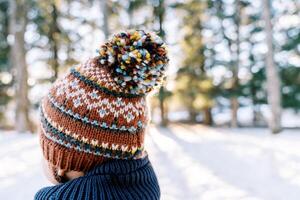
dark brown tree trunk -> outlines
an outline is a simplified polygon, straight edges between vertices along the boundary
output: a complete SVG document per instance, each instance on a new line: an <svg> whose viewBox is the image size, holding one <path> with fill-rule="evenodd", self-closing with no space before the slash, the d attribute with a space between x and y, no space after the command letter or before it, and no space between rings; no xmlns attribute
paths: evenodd
<svg viewBox="0 0 300 200"><path fill-rule="evenodd" d="M211 126L213 124L213 120L211 110L211 108L204 108L203 112L204 114L204 118L203 122L206 126L207 125Z"/></svg>
<svg viewBox="0 0 300 200"><path fill-rule="evenodd" d="M57 80L59 67L58 56L58 36L60 32L57 21L58 19L58 11L54 1L52 1L51 8L52 6L52 11L51 16L52 16L49 34L49 41L50 39L52 53L51 66L54 72L54 74L52 80L53 81Z"/></svg>
<svg viewBox="0 0 300 200"><path fill-rule="evenodd" d="M168 122L167 113L166 114L165 99L165 90L164 86L161 86L159 90L159 106L160 110L161 126L167 126Z"/></svg>
<svg viewBox="0 0 300 200"><path fill-rule="evenodd" d="M52 66L54 70L54 79L55 81L58 77L59 64L58 59L58 51L57 42L54 42L53 47L53 66Z"/></svg>
<svg viewBox="0 0 300 200"><path fill-rule="evenodd" d="M166 90L164 86L161 86L160 90L159 91L159 100L161 119L161 125L163 126L167 126L168 122L168 120L166 110L166 102L165 104L166 96ZM159 34L164 40L165 38L165 33L163 28L163 24L165 11L164 4L164 0L159 0L159 6L153 9L157 9L154 12L158 20L159 24Z"/></svg>

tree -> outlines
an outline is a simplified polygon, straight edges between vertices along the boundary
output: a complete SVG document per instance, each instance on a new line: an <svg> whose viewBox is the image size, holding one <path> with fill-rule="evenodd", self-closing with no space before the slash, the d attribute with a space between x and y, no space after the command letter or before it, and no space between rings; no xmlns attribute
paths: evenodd
<svg viewBox="0 0 300 200"><path fill-rule="evenodd" d="M158 34L164 41L166 38L166 37L163 25L165 16L165 1L163 0L160 0L152 2L154 6L153 8L154 22L157 22L158 24ZM164 87L166 86L162 85L159 90L158 96L160 112L161 123L159 123L163 126L166 126L168 123L168 118L166 104L166 99L172 94Z"/></svg>
<svg viewBox="0 0 300 200"><path fill-rule="evenodd" d="M231 110L231 127L238 127L238 118L237 113L239 106L238 97L240 94L240 88L238 74L239 70L240 44L240 37L241 15L242 3L240 0L236 0L232 5L229 6L234 6L235 10L234 13L227 14L225 6L223 0L221 1L215 1L215 5L217 10L217 15L221 22L221 30L222 36L227 44L227 49L230 55L230 60L226 63L225 63L231 72L231 77L224 82L224 87L226 96L228 96L230 100ZM224 26L224 21L230 21L231 25L235 31L235 33L231 33L229 28Z"/></svg>
<svg viewBox="0 0 300 200"><path fill-rule="evenodd" d="M34 50L38 49L48 54L41 56L36 60L46 63L49 68L53 71L51 77L44 78L47 80L39 80L40 82L49 81L54 82L57 78L60 71L65 66L69 67L74 64L79 63L74 52L82 50L82 43L80 42L83 37L75 27L64 26L65 23L81 24L95 26L94 24L84 19L84 16L77 16L71 13L68 9L72 6L72 2L66 1L60 1L52 0L48 1L36 0L30 0L29 19L29 25L32 27L36 27L35 32L39 37L26 45L30 47L30 50ZM65 54L64 58L59 57L59 53ZM80 6L86 5L83 2ZM45 40L49 41L45 44Z"/></svg>
<svg viewBox="0 0 300 200"><path fill-rule="evenodd" d="M279 54L282 53L287 54L288 58L276 63L280 68L280 73L282 88L282 104L283 108L292 108L295 112L299 112L300 108L300 62L293 62L293 58L300 58L300 29L299 24L291 23L287 25L287 24L278 31L284 39L284 44L277 48L280 50ZM298 6L296 1L289 0L287 3L294 4L293 8L287 7L281 11L279 17L293 17L298 16L298 20L300 17L300 7Z"/></svg>
<svg viewBox="0 0 300 200"><path fill-rule="evenodd" d="M110 31L109 32L109 28L108 24L109 26L108 19L109 19L108 12L108 1L106 0L100 0L100 3L102 15L102 28L105 38L106 41L109 37Z"/></svg>
<svg viewBox="0 0 300 200"><path fill-rule="evenodd" d="M8 95L8 91L11 87L12 83L12 77L10 68L9 57L9 52L10 50L7 38L9 34L8 32L8 28L9 14L8 16L9 1L0 1L0 121L1 123L3 119L4 120L6 110L7 112L6 106L11 98L9 94Z"/></svg>
<svg viewBox="0 0 300 200"><path fill-rule="evenodd" d="M199 1L193 0L188 3L175 5L176 8L184 12L184 15L182 25L184 32L183 46L184 58L182 67L179 69L177 77L177 90L181 100L187 107L190 117L190 121L195 122L198 120L196 118L199 111L203 111L203 123L210 126L213 122L211 111L214 102L213 98L215 89L212 79L207 72L207 68L205 64L206 57L204 53L206 49L206 46L203 35L205 10L207 7L207 1Z"/></svg>
<svg viewBox="0 0 300 200"><path fill-rule="evenodd" d="M30 104L28 98L28 87L27 83L28 75L26 61L26 54L24 37L26 29L27 21L27 12L28 8L25 0L11 0L10 3L10 20L9 18L10 33L13 37L11 47L11 62L13 67L16 71L15 79L16 83L15 86L16 90L15 92L16 110L15 115L16 113L15 127L17 131L22 132L30 130L29 109Z"/></svg>
<svg viewBox="0 0 300 200"><path fill-rule="evenodd" d="M48 36L50 43L52 55L52 59L51 65L54 71L53 81L57 79L58 75L59 62L58 61L58 47L59 43L58 38L59 40L60 30L58 24L58 11L56 3L54 0L51 0L50 3L50 7L52 11L51 14L51 21L49 29Z"/></svg>
<svg viewBox="0 0 300 200"><path fill-rule="evenodd" d="M266 56L266 72L267 84L268 102L270 106L271 114L271 116L269 122L269 126L273 134L274 133L279 133L281 130L281 99L280 80L277 68L276 67L273 56L274 54L273 45L272 28L271 17L271 13L270 9L271 9L270 1L268 0L263 0L263 17L265 22L265 26L266 42L268 49Z"/></svg>
<svg viewBox="0 0 300 200"><path fill-rule="evenodd" d="M236 0L235 5L235 13L234 20L236 27L236 39L234 42L236 47L235 58L233 58L232 65L232 88L231 88L234 92L230 99L232 112L231 127L237 127L238 125L238 118L237 114L239 106L238 97L236 94L239 86L239 80L238 75L240 60L239 62L240 56L240 28L241 8L241 4L240 0ZM233 52L231 51L232 56L233 56ZM232 49L231 47L228 49Z"/></svg>
<svg viewBox="0 0 300 200"><path fill-rule="evenodd" d="M143 7L147 4L147 0L130 0L128 1L120 1L119 3L125 10L128 16L128 26L126 26L130 29L135 28L139 28L140 25L135 24L134 21L134 13Z"/></svg>

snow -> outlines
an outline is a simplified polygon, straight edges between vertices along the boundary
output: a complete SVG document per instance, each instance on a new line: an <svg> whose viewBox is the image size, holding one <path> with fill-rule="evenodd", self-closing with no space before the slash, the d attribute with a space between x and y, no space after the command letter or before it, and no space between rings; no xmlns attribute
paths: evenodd
<svg viewBox="0 0 300 200"><path fill-rule="evenodd" d="M271 135L267 129L252 128L248 129L235 129L213 128L197 125L172 124L169 129L152 126L148 132L146 139L146 147L160 183L162 195L162 200L178 200L182 199L193 200L295 200L300 198L300 135L299 130L286 130L278 135ZM5 133L0 132L0 199L9 199L16 200L31 199L36 191L43 186L50 185L43 175L41 167L41 153L39 149L37 135L27 134Z"/></svg>
<svg viewBox="0 0 300 200"><path fill-rule="evenodd" d="M162 189L165 199L201 199L206 200L217 199L228 199L232 200L239 199L264 199L268 200L299 199L300 193L300 134L296 131L286 131L280 135L271 135L266 129L215 129L197 125L193 126L177 125L173 125L170 129L154 128L152 130L149 144L151 151L151 158L160 179Z"/></svg>
<svg viewBox="0 0 300 200"><path fill-rule="evenodd" d="M300 114L294 110L290 109L282 109L282 116L281 125L286 128L299 128L300 120ZM231 110L229 107L221 108L217 107L212 109L214 123L218 126L221 126L230 124L231 118ZM239 125L248 127L253 125L253 106L241 106L238 110L238 121ZM260 121L256 122L261 126L267 127L267 122L270 118L270 109L268 105L260 105L260 111L259 115ZM185 110L183 111L177 111L169 112L168 119L174 122L183 121L187 121L189 118L189 113ZM158 123L160 122L160 116L156 114L152 120ZM199 115L197 118L197 120L201 121L203 116Z"/></svg>
<svg viewBox="0 0 300 200"><path fill-rule="evenodd" d="M42 187L49 184L42 172L41 164L41 157L42 155L39 148L38 140L36 136L28 133L21 134L11 133L3 133L0 130L0 199L23 200L32 199L36 191Z"/></svg>

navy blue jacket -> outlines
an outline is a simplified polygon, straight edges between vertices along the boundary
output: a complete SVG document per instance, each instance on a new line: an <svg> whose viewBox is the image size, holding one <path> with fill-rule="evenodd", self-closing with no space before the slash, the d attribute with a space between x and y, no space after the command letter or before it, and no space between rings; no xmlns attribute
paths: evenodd
<svg viewBox="0 0 300 200"><path fill-rule="evenodd" d="M36 200L160 200L160 190L156 176L148 157L145 158L137 160L116 160L110 161L96 167L92 170L88 172L83 176L65 183L53 186L43 188L37 192L34 198Z"/></svg>

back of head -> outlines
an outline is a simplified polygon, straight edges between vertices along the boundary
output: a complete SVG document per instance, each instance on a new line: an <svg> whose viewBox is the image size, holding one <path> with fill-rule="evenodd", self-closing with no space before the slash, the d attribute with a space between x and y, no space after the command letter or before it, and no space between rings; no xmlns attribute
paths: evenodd
<svg viewBox="0 0 300 200"><path fill-rule="evenodd" d="M144 135L148 120L146 95L162 82L168 60L165 45L157 35L143 31L128 31L114 35L109 41L99 48L99 55L72 69L61 79L55 82L48 94L41 102L41 130L40 139L45 159L54 166L65 170L86 171L108 159L137 159L144 156Z"/></svg>

